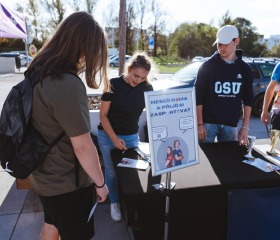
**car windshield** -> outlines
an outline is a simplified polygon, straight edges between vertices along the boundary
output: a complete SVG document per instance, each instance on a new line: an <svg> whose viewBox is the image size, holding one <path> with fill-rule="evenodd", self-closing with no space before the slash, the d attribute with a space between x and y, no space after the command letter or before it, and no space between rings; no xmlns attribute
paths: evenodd
<svg viewBox="0 0 280 240"><path fill-rule="evenodd" d="M275 65L271 65L265 64L267 65L263 64L265 65L260 65L260 68L263 74L264 78L270 78L274 69Z"/></svg>
<svg viewBox="0 0 280 240"><path fill-rule="evenodd" d="M194 62L196 63L192 63L183 68L171 76L170 79L174 81L185 81L189 79L192 79L196 77L200 66L201 66L203 62Z"/></svg>

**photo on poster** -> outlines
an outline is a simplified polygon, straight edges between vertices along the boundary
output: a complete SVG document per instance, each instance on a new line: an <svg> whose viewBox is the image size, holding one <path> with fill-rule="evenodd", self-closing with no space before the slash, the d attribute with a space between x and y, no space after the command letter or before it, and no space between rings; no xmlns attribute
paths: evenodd
<svg viewBox="0 0 280 240"><path fill-rule="evenodd" d="M152 175L154 176L194 165L199 163L198 152L198 142L197 131L196 112L195 93L194 88L184 88L180 89L172 89L157 91L145 92L145 99L149 140L151 156L151 161Z"/></svg>

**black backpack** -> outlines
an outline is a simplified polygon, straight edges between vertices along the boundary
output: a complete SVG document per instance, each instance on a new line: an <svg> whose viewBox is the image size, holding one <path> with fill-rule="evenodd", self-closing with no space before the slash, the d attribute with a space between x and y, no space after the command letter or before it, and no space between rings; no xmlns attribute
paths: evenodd
<svg viewBox="0 0 280 240"><path fill-rule="evenodd" d="M47 143L40 134L33 126L31 121L29 121L32 107L33 88L38 82L38 78L34 77L30 78L26 76L25 79L13 87L9 93L5 101L1 112L0 123L0 159L2 168L11 175L16 178L23 179L27 178L32 172L45 158L52 147L57 144L66 133L64 131L50 144Z"/></svg>

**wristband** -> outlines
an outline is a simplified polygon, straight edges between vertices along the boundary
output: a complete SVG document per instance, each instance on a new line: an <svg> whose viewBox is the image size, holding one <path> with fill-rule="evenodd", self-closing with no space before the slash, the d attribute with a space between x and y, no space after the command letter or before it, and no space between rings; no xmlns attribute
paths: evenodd
<svg viewBox="0 0 280 240"><path fill-rule="evenodd" d="M246 129L249 131L249 128L245 126L240 127Z"/></svg>
<svg viewBox="0 0 280 240"><path fill-rule="evenodd" d="M95 187L98 188L103 188L105 185L105 180L104 178L104 182L102 186L99 186L94 183Z"/></svg>

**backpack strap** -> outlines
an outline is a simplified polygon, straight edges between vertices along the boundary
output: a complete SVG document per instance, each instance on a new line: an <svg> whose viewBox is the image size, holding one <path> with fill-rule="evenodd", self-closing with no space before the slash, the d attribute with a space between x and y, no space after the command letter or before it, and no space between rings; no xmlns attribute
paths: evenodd
<svg viewBox="0 0 280 240"><path fill-rule="evenodd" d="M49 145L50 149L56 145L66 134L64 130L61 134L60 132L60 135Z"/></svg>

